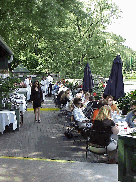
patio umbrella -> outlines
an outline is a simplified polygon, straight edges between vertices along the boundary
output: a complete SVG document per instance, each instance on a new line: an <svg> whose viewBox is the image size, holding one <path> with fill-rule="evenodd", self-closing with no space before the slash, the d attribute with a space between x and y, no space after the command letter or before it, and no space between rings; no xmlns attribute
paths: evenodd
<svg viewBox="0 0 137 182"><path fill-rule="evenodd" d="M87 63L85 67L84 72L83 84L82 89L85 91L91 92L94 86L93 82L93 78L91 72L89 64Z"/></svg>
<svg viewBox="0 0 137 182"><path fill-rule="evenodd" d="M124 96L124 85L123 81L122 68L122 61L120 56L118 55L113 61L113 63L110 76L109 75L109 79L106 87L104 91L104 95L103 93L104 98L105 98L109 95L113 96L114 100L118 100L119 98Z"/></svg>

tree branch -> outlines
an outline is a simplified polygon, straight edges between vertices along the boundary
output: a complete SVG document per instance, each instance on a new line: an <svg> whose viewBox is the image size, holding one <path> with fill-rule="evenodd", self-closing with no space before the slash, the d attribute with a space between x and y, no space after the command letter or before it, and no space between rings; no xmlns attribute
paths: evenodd
<svg viewBox="0 0 137 182"><path fill-rule="evenodd" d="M84 33L83 36L85 35L93 24L92 22Z"/></svg>
<svg viewBox="0 0 137 182"><path fill-rule="evenodd" d="M81 62L83 62L83 58L84 58L86 54L83 54L82 52Z"/></svg>
<svg viewBox="0 0 137 182"><path fill-rule="evenodd" d="M88 59L97 59L101 57L104 57L100 55L98 56L95 57L95 56Z"/></svg>
<svg viewBox="0 0 137 182"><path fill-rule="evenodd" d="M93 24L92 22L84 33L83 36L87 33ZM90 39L92 37L94 32L96 28L94 28L94 29L90 35ZM100 22L98 21L94 24L96 25Z"/></svg>
<svg viewBox="0 0 137 182"><path fill-rule="evenodd" d="M77 25L80 36L81 38L81 29L79 23L78 16L76 20L77 20Z"/></svg>

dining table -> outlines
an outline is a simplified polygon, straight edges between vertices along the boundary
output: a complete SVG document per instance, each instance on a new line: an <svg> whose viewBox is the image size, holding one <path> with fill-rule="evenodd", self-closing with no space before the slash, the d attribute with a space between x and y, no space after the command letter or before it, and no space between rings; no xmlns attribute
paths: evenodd
<svg viewBox="0 0 137 182"><path fill-rule="evenodd" d="M16 130L17 126L17 120L16 116L15 111L6 110L2 110L1 112L0 110L0 132L3 134L4 131L6 126L8 125L8 126L12 123L13 124L13 128L11 129Z"/></svg>
<svg viewBox="0 0 137 182"><path fill-rule="evenodd" d="M26 99L25 98L24 94L17 94L15 98L14 97L14 102L17 102L15 103L19 106L19 110L24 114L27 109Z"/></svg>
<svg viewBox="0 0 137 182"><path fill-rule="evenodd" d="M131 128L129 127L127 122L126 121L126 115L121 115L121 111L120 114L117 114L117 112L113 112L112 116L111 114L112 119L117 127L119 128L119 132L117 136L113 134L112 137L117 140L118 140L118 135L124 136L125 135L129 135L134 132L136 132L136 128Z"/></svg>

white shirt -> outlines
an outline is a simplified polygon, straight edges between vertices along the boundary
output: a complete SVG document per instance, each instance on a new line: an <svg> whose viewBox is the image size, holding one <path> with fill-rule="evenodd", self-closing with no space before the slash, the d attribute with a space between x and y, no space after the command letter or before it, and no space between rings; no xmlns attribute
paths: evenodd
<svg viewBox="0 0 137 182"><path fill-rule="evenodd" d="M58 94L62 91L66 91L68 88L64 86L59 88Z"/></svg>
<svg viewBox="0 0 137 182"><path fill-rule="evenodd" d="M88 120L88 118L86 117L82 111L82 109L75 106L74 107L73 114L76 121L82 122L83 121Z"/></svg>
<svg viewBox="0 0 137 182"><path fill-rule="evenodd" d="M28 88L29 84L29 79L27 77L24 82L27 86Z"/></svg>
<svg viewBox="0 0 137 182"><path fill-rule="evenodd" d="M43 86L45 86L46 82L45 80L41 80L42 87Z"/></svg>
<svg viewBox="0 0 137 182"><path fill-rule="evenodd" d="M47 83L48 85L53 82L53 78L49 75L46 80L47 80Z"/></svg>
<svg viewBox="0 0 137 182"><path fill-rule="evenodd" d="M42 84L41 89L45 91L46 91L46 80L41 80L41 86Z"/></svg>

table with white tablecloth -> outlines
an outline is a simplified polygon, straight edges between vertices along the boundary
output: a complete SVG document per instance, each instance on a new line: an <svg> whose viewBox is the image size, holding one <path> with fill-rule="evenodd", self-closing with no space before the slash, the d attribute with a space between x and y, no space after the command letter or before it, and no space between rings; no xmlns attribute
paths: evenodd
<svg viewBox="0 0 137 182"><path fill-rule="evenodd" d="M25 113L27 106L26 108L26 103L25 99L16 98L15 100L18 105L19 103L19 110L23 112L21 113Z"/></svg>
<svg viewBox="0 0 137 182"><path fill-rule="evenodd" d="M16 94L21 94L19 95L23 94L25 96L26 106L27 104L27 92L28 92L27 88L19 88L16 90ZM27 108L26 107L26 109L27 109Z"/></svg>
<svg viewBox="0 0 137 182"><path fill-rule="evenodd" d="M122 116L124 115L117 114L116 111L114 114L113 112L112 119L115 123L115 125L117 125L119 129L119 131L118 135L127 135L133 132L135 132L133 131L137 128L131 128L129 127L127 122L126 121L126 115Z"/></svg>
<svg viewBox="0 0 137 182"><path fill-rule="evenodd" d="M3 135L3 131L5 130L5 126L9 125L8 126L12 123L13 125L13 129L14 131L17 127L17 121L15 111L3 110L1 111L0 112L0 131Z"/></svg>
<svg viewBox="0 0 137 182"><path fill-rule="evenodd" d="M17 104L14 105L18 105L19 110L24 114L27 109L27 107L26 98L24 94L20 94L15 92L14 94L16 95L12 98L12 102Z"/></svg>

